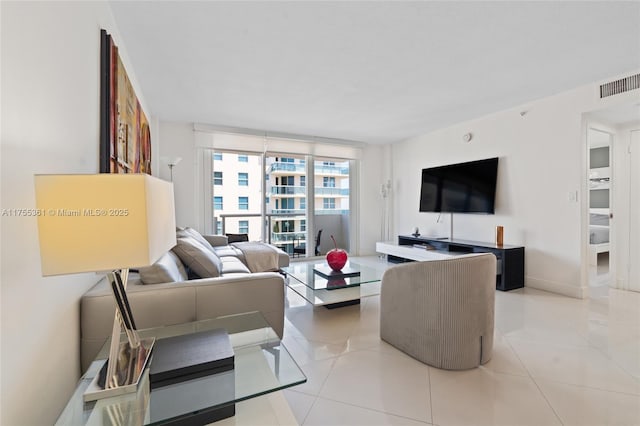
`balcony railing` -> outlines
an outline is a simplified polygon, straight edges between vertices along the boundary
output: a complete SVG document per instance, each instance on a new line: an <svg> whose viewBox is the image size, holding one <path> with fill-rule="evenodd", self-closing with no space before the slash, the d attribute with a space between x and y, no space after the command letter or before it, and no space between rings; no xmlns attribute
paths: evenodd
<svg viewBox="0 0 640 426"><path fill-rule="evenodd" d="M349 175L349 166L340 166L316 165L314 169L314 174L319 175Z"/></svg>
<svg viewBox="0 0 640 426"><path fill-rule="evenodd" d="M293 195L298 194L305 195L305 186L295 186L281 185L271 186L271 195Z"/></svg>
<svg viewBox="0 0 640 426"><path fill-rule="evenodd" d="M293 247L306 241L307 234L305 231L277 232L273 232L276 221L278 221L280 230L282 230L282 221L296 221L305 219L304 214L300 215L295 215L275 213L270 213L265 215L264 229L266 242L276 245L290 254L293 254ZM226 229L226 220L229 218L242 218L261 217L260 213L246 213L244 214L220 214L216 220L220 220L222 224L221 229L222 234L229 232L236 232L236 229L230 231ZM316 210L315 215L333 215L348 214L349 210L325 209L327 210ZM333 225L337 226L338 222ZM214 230L216 226L214 222Z"/></svg>
<svg viewBox="0 0 640 426"><path fill-rule="evenodd" d="M269 173L284 171L284 172L288 172L305 173L305 164L288 163L280 162L275 162L270 165Z"/></svg>
<svg viewBox="0 0 640 426"><path fill-rule="evenodd" d="M349 214L349 209L316 209L314 213L317 215L345 215Z"/></svg>
<svg viewBox="0 0 640 426"><path fill-rule="evenodd" d="M305 209L272 209L272 213L277 214L295 214L304 215L305 213Z"/></svg>
<svg viewBox="0 0 640 426"><path fill-rule="evenodd" d="M316 196L349 196L349 188L324 187L315 187L314 191Z"/></svg>
<svg viewBox="0 0 640 426"><path fill-rule="evenodd" d="M294 242L298 243L300 242L304 242L306 238L306 232L303 231L299 232L271 232L271 241L279 243Z"/></svg>
<svg viewBox="0 0 640 426"><path fill-rule="evenodd" d="M275 220L281 221L292 220L301 220L305 219L304 210L300 210L303 216L294 216L287 214L274 213L265 215L265 219L266 235L267 242L275 244L290 254L292 254L293 246L306 241L306 231L277 232L273 232L274 225ZM260 213L247 213L245 214L222 214L218 216L222 224L221 229L222 234L229 232L226 228L226 221L230 218L242 218L261 217ZM218 228L214 222L214 229Z"/></svg>

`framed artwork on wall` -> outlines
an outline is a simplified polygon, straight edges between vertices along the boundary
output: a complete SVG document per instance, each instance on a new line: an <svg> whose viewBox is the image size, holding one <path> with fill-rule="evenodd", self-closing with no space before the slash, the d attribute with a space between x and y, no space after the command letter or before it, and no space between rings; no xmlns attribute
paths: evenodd
<svg viewBox="0 0 640 426"><path fill-rule="evenodd" d="M101 62L100 77L101 81L100 108L100 173L144 173L151 174L151 139L149 123L132 86L112 38L105 30L101 30Z"/></svg>

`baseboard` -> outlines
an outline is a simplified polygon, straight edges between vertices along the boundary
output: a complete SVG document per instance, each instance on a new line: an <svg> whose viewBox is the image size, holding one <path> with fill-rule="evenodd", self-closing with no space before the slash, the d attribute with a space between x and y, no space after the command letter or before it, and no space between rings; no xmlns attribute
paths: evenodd
<svg viewBox="0 0 640 426"><path fill-rule="evenodd" d="M588 297L588 288L577 286L530 277L525 277L525 287L538 289L571 297L581 299Z"/></svg>
<svg viewBox="0 0 640 426"><path fill-rule="evenodd" d="M618 278L616 281L616 286L615 288L623 290L629 290L628 282L627 282L626 278Z"/></svg>

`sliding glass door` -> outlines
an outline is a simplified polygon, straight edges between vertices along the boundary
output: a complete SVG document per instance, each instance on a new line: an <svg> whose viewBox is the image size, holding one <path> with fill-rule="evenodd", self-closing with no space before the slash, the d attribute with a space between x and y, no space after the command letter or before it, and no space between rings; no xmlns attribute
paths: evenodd
<svg viewBox="0 0 640 426"><path fill-rule="evenodd" d="M315 231L315 239L320 235L318 250L321 256L334 247L331 235L335 238L337 246L349 251L350 241L350 166L349 161L336 159L324 158L313 161L314 187L314 216L313 220Z"/></svg>
<svg viewBox="0 0 640 426"><path fill-rule="evenodd" d="M265 158L266 170L265 176L266 184L265 210L266 214L266 233L269 237L270 242L293 256L305 255L306 237L306 160L304 156L272 154L268 153Z"/></svg>

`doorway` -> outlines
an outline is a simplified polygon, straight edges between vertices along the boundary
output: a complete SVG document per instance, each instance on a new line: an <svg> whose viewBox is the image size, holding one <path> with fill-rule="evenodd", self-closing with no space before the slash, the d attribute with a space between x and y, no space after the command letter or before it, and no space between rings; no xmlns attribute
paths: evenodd
<svg viewBox="0 0 640 426"><path fill-rule="evenodd" d="M613 176L612 158L613 144L613 134L604 130L595 127L589 126L587 133L588 153L588 234L589 286L592 293L598 293L602 288L606 289L611 284L611 263L613 248L613 214L612 210Z"/></svg>
<svg viewBox="0 0 640 426"><path fill-rule="evenodd" d="M585 189L582 214L583 222L583 255L582 259L583 285L592 297L608 296L608 287L624 290L640 291L640 265L637 261L640 257L640 204L640 102L635 101L584 114L585 129L584 164Z"/></svg>

